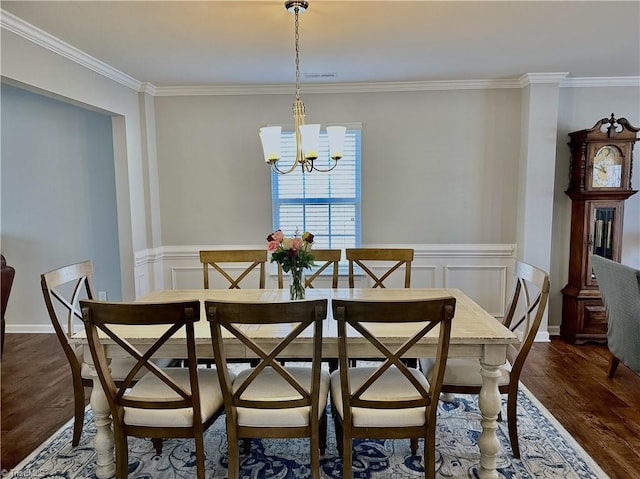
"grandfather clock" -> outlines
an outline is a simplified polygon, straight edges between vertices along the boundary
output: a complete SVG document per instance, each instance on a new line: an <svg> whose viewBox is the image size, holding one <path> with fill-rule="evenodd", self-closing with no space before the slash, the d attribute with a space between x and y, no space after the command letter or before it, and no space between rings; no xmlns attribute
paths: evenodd
<svg viewBox="0 0 640 479"><path fill-rule="evenodd" d="M635 128L624 118L616 119L612 113L611 118L604 118L596 123L593 128L569 133L571 150L568 195L572 202L569 271L568 283L563 290L563 303L561 335L570 341L578 344L589 341L606 342L607 324L606 314L590 261L591 253L619 262L621 257L624 201L638 191L632 189L631 178L634 143L639 140L636 135L640 128Z"/></svg>

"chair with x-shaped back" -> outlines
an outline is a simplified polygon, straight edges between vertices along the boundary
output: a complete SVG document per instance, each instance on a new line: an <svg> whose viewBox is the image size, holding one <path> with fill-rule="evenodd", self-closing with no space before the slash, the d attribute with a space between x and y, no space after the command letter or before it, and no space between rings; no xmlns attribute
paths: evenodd
<svg viewBox="0 0 640 479"><path fill-rule="evenodd" d="M501 370L502 375L498 380L498 387L501 394L507 394L507 416L509 436L514 457L519 459L520 453L517 431L517 407L519 380L525 361L534 341L546 308L550 287L548 274L543 270L522 262L517 262L515 266L513 290L511 300L507 307L503 324L518 335L520 342L509 346L507 350L508 365ZM459 358L448 358L442 388L443 393L480 394L482 383L481 368L477 359ZM420 366L429 381L431 379L435 365L434 358L420 359Z"/></svg>
<svg viewBox="0 0 640 479"><path fill-rule="evenodd" d="M310 253L313 255L316 268L309 276L305 276L305 288L314 288L313 282L320 277L321 279L321 274L330 267L332 267L331 288L338 288L339 268L339 262L341 258L341 249L312 249ZM282 289L284 285L282 265L278 263L278 287Z"/></svg>
<svg viewBox="0 0 640 479"><path fill-rule="evenodd" d="M424 478L435 479L435 428L439 394L448 351L452 321L455 311L456 300L452 296L437 299L384 301L366 300L332 300L333 316L338 326L338 351L340 368L331 374L331 402L339 452L343 458L343 478L352 478L352 438L378 438L393 439L410 438L411 454L416 456L419 437L424 440ZM421 372L405 364L403 358L417 342L434 329L438 331L436 362L433 378L429 383ZM373 366L349 367L352 347L351 338L367 339L381 362ZM387 330L391 327L395 330L406 330L409 336L400 346L385 344L375 335L378 328ZM348 335L348 329L352 329L358 334Z"/></svg>
<svg viewBox="0 0 640 479"><path fill-rule="evenodd" d="M355 267L359 267L365 274L365 279L370 282L372 288L388 288L393 274L393 281L405 288L410 288L411 284L411 266L414 255L414 250L409 248L348 248L346 251L346 256L349 263L349 288L355 288L357 271ZM417 366L417 358L405 358L405 362L413 367ZM404 268L404 282L400 284L399 279L401 279L402 268ZM356 365L356 359L352 358L352 365ZM359 358L367 360L371 358ZM385 286L385 281L389 282Z"/></svg>
<svg viewBox="0 0 640 479"><path fill-rule="evenodd" d="M327 299L280 302L243 302L205 301L205 308L210 326L215 360L225 404L229 463L228 469L229 479L237 479L239 474L239 439L251 438L281 438L310 437L311 478L320 479L320 465L319 456L326 449L326 409L329 387L329 373L321 368L323 321L327 313ZM248 352L259 360L255 366L239 371L235 380L231 377L226 358L223 335L232 335L246 347ZM280 364L280 355L284 354L293 341L302 335L308 339L312 355L311 366L284 366ZM276 343L263 346L257 343L247 331L259 333L262 328L287 332L286 336Z"/></svg>
<svg viewBox="0 0 640 479"><path fill-rule="evenodd" d="M85 399L84 387L92 387L93 383L88 370L83 363L83 352L81 347L75 347L68 341L74 333L74 327L81 323L81 313L79 306L79 299L92 299L94 295L92 283L93 271L92 261L84 261L50 271L41 275L41 285L46 306L54 329L71 368L74 396L74 427L72 441L74 447L78 445L81 435L84 417ZM114 374L120 374L122 370L118 367Z"/></svg>
<svg viewBox="0 0 640 479"><path fill-rule="evenodd" d="M123 303L82 300L80 304L92 358L113 419L117 479L126 479L128 475L128 436L157 439L168 438L193 438L195 443L196 478L205 479L203 433L223 411L223 397L216 372L211 369L198 368L194 324L200 320L200 300L157 303ZM185 335L183 341L187 363L187 368L160 368L152 359L161 353L162 348L175 336ZM116 384L108 364L105 347L112 347L111 343L115 343L124 349L134 360L122 384ZM134 326L140 329L148 330L149 338L156 338L141 351L127 341L122 330L122 326ZM137 382L132 379L140 373L144 374Z"/></svg>
<svg viewBox="0 0 640 479"><path fill-rule="evenodd" d="M92 281L93 275L93 266L90 260L69 265L41 274L41 286L47 310L57 337L63 349L71 368L74 397L74 426L72 440L72 446L77 446L80 440L84 420L85 400L85 387L92 388L93 382L90 366L84 362L83 348L71 344L69 340L82 324L82 315L79 305L80 299L94 299L94 293ZM125 379L127 373L134 362L133 358L120 357L112 359L110 366L114 380L119 384ZM160 364L164 366L170 363L171 359L161 359ZM140 378L142 374L137 374L134 379ZM160 448L160 443L156 441L156 447Z"/></svg>
<svg viewBox="0 0 640 479"><path fill-rule="evenodd" d="M407 248L348 248L346 251L346 257L349 263L349 287L354 289L356 274L355 266L358 266L368 277L373 283L371 288L383 288L387 287L384 282L396 271L404 267L404 279L403 288L409 288L411 283L411 265L414 255L414 250ZM374 270L384 268L379 273Z"/></svg>
<svg viewBox="0 0 640 479"><path fill-rule="evenodd" d="M320 277L322 279L320 275L328 268L332 266L331 288L338 288L339 270L339 263L342 251L339 249L314 249L310 251L314 258L314 262L317 268L313 273L305 277L305 288L314 288L313 282ZM278 288L282 289L284 286L282 266L278 262ZM337 359L331 358L326 360L329 366L330 371L336 370L338 366ZM285 362L308 362L311 360L307 358L298 359L294 359L288 358Z"/></svg>
<svg viewBox="0 0 640 479"><path fill-rule="evenodd" d="M257 287L264 290L265 284L265 265L267 261L267 249L261 249L259 250L200 250L200 261L203 265L203 270L204 288L209 290L210 286L209 269L213 268L226 280L225 285L229 289L240 289L242 282L249 276L255 276L257 270L258 276ZM231 269L239 270L232 274Z"/></svg>

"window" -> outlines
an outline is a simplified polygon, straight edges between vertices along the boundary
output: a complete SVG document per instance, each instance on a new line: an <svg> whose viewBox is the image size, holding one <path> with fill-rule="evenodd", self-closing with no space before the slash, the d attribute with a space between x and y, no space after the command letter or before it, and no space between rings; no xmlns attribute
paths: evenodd
<svg viewBox="0 0 640 479"><path fill-rule="evenodd" d="M360 171L361 159L361 126L346 125L347 129L345 139L344 155L335 169L328 173L316 172L302 174L299 167L295 172L283 175L272 173L272 204L273 222L275 229L280 228L287 236L308 231L315 235L314 244L316 248L342 249L359 246L361 236L360 213L361 191ZM292 130L282 130L282 169L292 162L295 155L295 136ZM325 131L320 134L320 154L316 164L321 168L328 168L331 162L328 153L328 139Z"/></svg>

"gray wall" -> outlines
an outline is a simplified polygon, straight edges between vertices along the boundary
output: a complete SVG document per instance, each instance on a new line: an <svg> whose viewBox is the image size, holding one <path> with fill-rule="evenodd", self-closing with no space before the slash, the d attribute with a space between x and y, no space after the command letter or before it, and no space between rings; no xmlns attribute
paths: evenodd
<svg viewBox="0 0 640 479"><path fill-rule="evenodd" d="M521 136L521 90L499 89L490 90L304 95L308 122L362 122L363 244L399 244L516 243L518 161ZM290 124L290 97L279 95L155 97L163 244L168 246L220 244L259 243L270 226L269 172L262 163L257 128L269 123ZM588 128L612 112L640 126L640 89L636 87L560 88L557 136L551 267L552 284L549 311L550 331L558 333L561 321L562 289L567 283L571 202L564 192L567 186L569 162L568 132ZM640 268L640 193L625 202L625 225L623 237L623 262ZM640 147L636 146L632 183L635 189L640 188Z"/></svg>
<svg viewBox="0 0 640 479"><path fill-rule="evenodd" d="M7 85L2 83L1 97L2 111L1 217L2 251L9 263L16 268L16 276L7 310L8 324L37 322L47 316L39 285L41 273L67 264L88 259L94 262L96 291L107 291L110 299L119 300L122 296L116 203L111 117Z"/></svg>
<svg viewBox="0 0 640 479"><path fill-rule="evenodd" d="M308 123L362 122L362 240L364 244L392 244L515 243L516 194L520 135L520 90L514 89L304 95ZM291 97L282 95L248 95L239 96L156 97L155 104L162 240L163 245L226 244L260 244L271 229L270 188L269 168L263 162L257 131L266 124L291 124Z"/></svg>

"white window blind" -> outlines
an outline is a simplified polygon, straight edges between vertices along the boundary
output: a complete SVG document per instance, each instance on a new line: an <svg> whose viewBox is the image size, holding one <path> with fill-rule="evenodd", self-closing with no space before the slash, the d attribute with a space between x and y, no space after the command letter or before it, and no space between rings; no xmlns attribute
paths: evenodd
<svg viewBox="0 0 640 479"><path fill-rule="evenodd" d="M281 175L272 172L272 208L274 229L282 229L286 236L292 236L297 230L301 235L305 230L315 234L314 248L343 249L360 245L361 230L360 217L361 193L361 127L347 126L343 158L338 161L337 167L328 173L314 171L310 173L302 173L299 167L292 173ZM281 158L278 168L283 169L292 164L296 149L294 132L283 128ZM319 158L314 162L318 167L324 169L329 168L332 162L329 158L328 147L328 140L326 132L321 132Z"/></svg>

